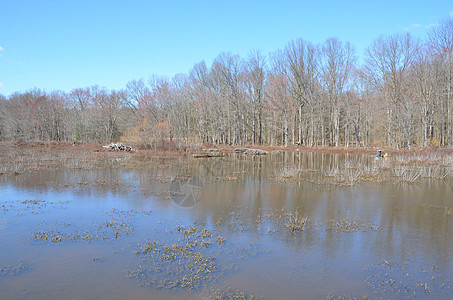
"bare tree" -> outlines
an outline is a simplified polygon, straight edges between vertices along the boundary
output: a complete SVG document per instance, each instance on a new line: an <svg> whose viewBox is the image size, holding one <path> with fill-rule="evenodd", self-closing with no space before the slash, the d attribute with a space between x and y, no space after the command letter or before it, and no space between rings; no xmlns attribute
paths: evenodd
<svg viewBox="0 0 453 300"><path fill-rule="evenodd" d="M209 67L204 61L194 65L188 74L180 74L171 79L155 76L146 82L142 79L129 81L124 90L109 90L95 86L75 89L68 93L59 91L47 92L37 89L15 93L7 97L0 96L0 140L40 140L102 142L127 138L144 146L156 149L166 147L176 142L178 146L205 143L216 145L274 144L279 145L301 144L308 146L354 146L387 145L393 147L431 146L453 146L453 17L441 21L439 26L433 28L424 44L405 34L378 37L366 50L363 64L358 66L353 46L334 38L327 39L321 46L302 39L293 40L267 58L258 51L253 51L244 59L230 53L220 53Z"/></svg>
<svg viewBox="0 0 453 300"><path fill-rule="evenodd" d="M146 85L142 79L139 80L133 80L128 82L126 86L126 92L127 97L125 101L126 106L130 108L137 121L141 121L144 116L140 113L139 106L149 102L151 95L150 89Z"/></svg>
<svg viewBox="0 0 453 300"><path fill-rule="evenodd" d="M442 145L453 145L453 91L452 87L453 81L453 17L449 17L449 18L442 20L439 26L433 28L429 35L429 41L428 41L431 51L436 55L438 63L440 63L441 69L443 74L438 86L438 93L442 100L441 105L443 110L446 114L441 129L441 141Z"/></svg>
<svg viewBox="0 0 453 300"><path fill-rule="evenodd" d="M240 144L244 144L245 140L245 113L243 109L243 94L240 88L239 79L240 81L240 60L239 56L228 53L222 53L214 60L212 68L213 75L219 80L223 88L219 90L222 101L225 105L227 121L226 127L228 144L238 145Z"/></svg>
<svg viewBox="0 0 453 300"><path fill-rule="evenodd" d="M293 98L298 106L299 117L298 128L298 141L299 145L307 141L304 142L302 134L303 130L303 108L307 103L313 105L313 104L319 91L318 79L319 55L319 49L311 43L301 39L290 41L285 47L283 52L274 54L274 68L276 61L284 59L283 70L290 84L291 92Z"/></svg>
<svg viewBox="0 0 453 300"><path fill-rule="evenodd" d="M402 139L395 134L402 129L406 145L409 149L411 143L413 120L414 114L412 110L414 108L408 86L408 73L415 60L419 45L418 41L414 40L408 33L404 35L382 36L373 42L366 52L366 61L365 68L370 82L382 97L381 102L386 107L387 113L387 123L386 127L387 137L387 144L391 146L401 146L399 139ZM397 129L398 124L403 127Z"/></svg>
<svg viewBox="0 0 453 300"><path fill-rule="evenodd" d="M90 139L88 130L89 126L88 122L89 120L89 111L92 106L90 88L79 88L71 91L67 96L69 103L71 114L70 114L72 126L71 125L72 137L72 141L89 141Z"/></svg>
<svg viewBox="0 0 453 300"><path fill-rule="evenodd" d="M280 141L282 145L288 146L289 142L289 125L293 112L293 100L290 93L288 81L285 75L279 74L270 74L266 86L266 93L268 101L266 103L266 107L268 111L268 117L273 129L271 143Z"/></svg>
<svg viewBox="0 0 453 300"><path fill-rule="evenodd" d="M256 140L260 146L263 142L263 133L264 89L265 80L266 76L265 72L266 64L265 57L257 50L250 52L248 59L245 63L245 67L243 79L246 87L246 94L251 104L252 116L252 144L255 146Z"/></svg>
<svg viewBox="0 0 453 300"><path fill-rule="evenodd" d="M332 137L333 146L338 147L340 142L340 114L341 100L345 91L348 86L356 58L354 48L348 43L343 44L342 42L335 38L329 38L324 44L322 48L324 61L321 67L322 73L322 77L332 115L331 121Z"/></svg>

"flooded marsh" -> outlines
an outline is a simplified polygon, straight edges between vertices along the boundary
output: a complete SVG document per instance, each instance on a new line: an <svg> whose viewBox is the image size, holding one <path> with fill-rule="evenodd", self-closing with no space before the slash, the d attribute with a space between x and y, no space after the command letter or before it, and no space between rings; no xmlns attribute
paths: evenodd
<svg viewBox="0 0 453 300"><path fill-rule="evenodd" d="M273 151L266 155L253 156L242 153L226 153L222 156L195 159L190 155L160 156L135 153L96 152L83 150L73 153L48 149L28 149L17 151L8 150L1 153L0 196L0 298L69 299L91 298L108 299L324 299L453 298L453 159L452 154L397 154L377 161L372 154L321 153L304 151Z"/></svg>

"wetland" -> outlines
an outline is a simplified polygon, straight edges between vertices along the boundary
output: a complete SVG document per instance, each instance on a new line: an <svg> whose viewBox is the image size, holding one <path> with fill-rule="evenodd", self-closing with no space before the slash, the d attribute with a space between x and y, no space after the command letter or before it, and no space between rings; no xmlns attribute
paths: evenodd
<svg viewBox="0 0 453 300"><path fill-rule="evenodd" d="M0 192L0 298L9 299L89 298L106 299L354 299L423 298L444 299L453 297L453 155L449 152L423 153L395 153L376 161L373 151L350 153L307 150L271 151L266 155L248 155L231 151L210 158L194 158L191 153L157 154L141 152L113 152L85 147L17 147L1 146Z"/></svg>

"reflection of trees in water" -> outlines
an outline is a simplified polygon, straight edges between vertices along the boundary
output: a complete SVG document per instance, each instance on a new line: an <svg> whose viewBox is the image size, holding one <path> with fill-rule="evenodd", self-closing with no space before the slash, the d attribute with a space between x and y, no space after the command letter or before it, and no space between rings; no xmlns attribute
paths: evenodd
<svg viewBox="0 0 453 300"><path fill-rule="evenodd" d="M444 259L448 257L452 245L452 239L448 238L452 234L450 209L453 205L451 198L452 193L444 188L449 185L444 182L439 182L435 183L427 181L423 181L417 185L399 183L390 185L373 201L378 202L375 206L376 212L380 214L382 224L387 228L377 237L376 242L385 245L388 253L398 253L407 255L408 253L418 252L422 253L425 258L435 258Z"/></svg>
<svg viewBox="0 0 453 300"><path fill-rule="evenodd" d="M69 190L79 195L114 194L129 202L132 196L138 202L148 201L152 195L160 200L167 198L170 185L175 176L197 177L197 185L203 186L203 197L193 210L187 210L186 214L194 214L198 218L230 231L240 228L249 231L266 230L264 223L257 224L256 220L268 210L302 211L312 224L322 224L335 220L360 218L377 224L384 229L377 232L355 233L357 243L370 251L390 255L401 255L413 251L419 251L427 256L445 259L452 247L452 204L453 186L451 178L442 181L422 180L417 185L394 182L372 185L358 185L349 189L318 186L317 182L322 182L325 172L332 169L374 164L372 154L338 154L294 151L272 153L266 156L249 156L234 154L224 157L204 159L194 159L190 157L153 157L142 161L130 170L117 168L86 170L63 170L26 173L15 176L1 176L0 180L19 189L51 191ZM349 248L349 238L338 237L338 233L327 231L316 231L314 227L308 227L305 231L298 233L299 239L286 239L301 248L304 242L321 244L326 249L337 250L343 247ZM277 182L270 179L285 166L295 166L301 169L313 171L304 173L302 182ZM222 181L227 176L236 177L236 181ZM232 210L234 206L242 209ZM222 218L215 217L224 214Z"/></svg>

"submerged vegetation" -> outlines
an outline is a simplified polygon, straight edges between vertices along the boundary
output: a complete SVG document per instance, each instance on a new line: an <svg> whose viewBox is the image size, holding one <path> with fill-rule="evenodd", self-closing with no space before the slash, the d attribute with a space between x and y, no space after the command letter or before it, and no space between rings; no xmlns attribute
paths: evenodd
<svg viewBox="0 0 453 300"><path fill-rule="evenodd" d="M228 288L221 290L217 290L214 294L213 299L216 300L227 300L231 299L244 300L248 300L261 299L261 298L253 296L254 295L248 295L244 292L237 289L231 288L233 287L228 287Z"/></svg>
<svg viewBox="0 0 453 300"><path fill-rule="evenodd" d="M54 243L63 242L75 242L82 241L93 242L110 239L116 239L133 234L135 229L133 225L134 219L141 215L148 215L152 212L146 211L142 211L140 212L132 210L128 211L120 211L115 209L105 212L110 218L97 224L95 223L91 226L83 230L79 226L67 223L61 223L54 229L46 229L31 233L30 240L33 241L41 241ZM44 223L48 227L52 227L50 224Z"/></svg>
<svg viewBox="0 0 453 300"><path fill-rule="evenodd" d="M138 279L143 285L169 289L180 288L198 289L202 286L205 286L218 277L222 271L215 263L215 258L214 254L209 255L204 254L215 245L221 245L226 242L222 237L207 229L193 226L187 228L183 226L177 226L175 229L181 236L177 243L171 244L162 244L156 241L150 242L141 247L137 254L145 257L139 267L139 268L129 274L129 277Z"/></svg>
<svg viewBox="0 0 453 300"><path fill-rule="evenodd" d="M436 265L417 265L407 257L403 263L399 263L387 260L375 265L370 265L366 267L370 274L366 279L366 284L374 290L380 297L387 298L394 296L409 298L428 297L432 294L444 290L449 290L453 288L453 284L450 278L440 273Z"/></svg>
<svg viewBox="0 0 453 300"><path fill-rule="evenodd" d="M14 276L19 274L25 270L27 268L21 263L20 263L16 266L9 266L11 265L6 266L0 265L0 276L5 275L5 276L7 275Z"/></svg>

